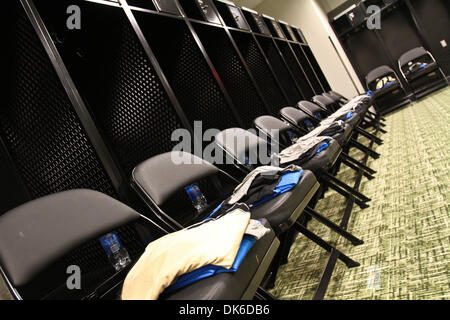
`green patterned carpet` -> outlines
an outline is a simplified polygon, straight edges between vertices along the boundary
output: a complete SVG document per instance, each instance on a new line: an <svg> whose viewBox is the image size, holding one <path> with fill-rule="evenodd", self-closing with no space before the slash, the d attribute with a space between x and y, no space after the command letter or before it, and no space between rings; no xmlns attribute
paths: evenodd
<svg viewBox="0 0 450 320"><path fill-rule="evenodd" d="M388 133L382 136L384 144L375 148L382 156L377 160L369 160L369 165L378 172L374 180L363 179L361 191L371 199L371 207L365 210L354 207L348 230L366 242L363 246L355 247L313 220L308 227L332 243L355 260L361 263L360 268L348 269L340 260L336 266L325 299L340 300L409 300L450 299L450 235L449 222L450 140L450 89L445 89L387 116L386 129ZM330 255L300 234L291 250L288 264L280 268L275 289L270 292L280 299L293 300L311 299ZM339 224L345 207L345 199L331 190L318 205L317 210ZM338 174L341 179L353 185L355 176L353 171L343 166ZM362 160L362 152L352 150L351 155Z"/></svg>

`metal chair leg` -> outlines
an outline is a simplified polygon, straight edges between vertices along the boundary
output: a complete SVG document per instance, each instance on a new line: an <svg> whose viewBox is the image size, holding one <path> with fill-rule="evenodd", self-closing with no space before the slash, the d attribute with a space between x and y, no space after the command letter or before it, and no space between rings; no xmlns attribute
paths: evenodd
<svg viewBox="0 0 450 320"><path fill-rule="evenodd" d="M258 287L257 291L256 291L254 299L262 301L266 301L277 300L277 298L275 297L264 289L265 288L259 287Z"/></svg>
<svg viewBox="0 0 450 320"><path fill-rule="evenodd" d="M361 265L360 264L349 257L321 238L300 224L300 223L296 222L294 226L295 226L296 230L304 235L312 241L327 251L331 253L333 249L338 255L338 259L345 263L348 268L353 268L358 267Z"/></svg>
<svg viewBox="0 0 450 320"><path fill-rule="evenodd" d="M336 178L325 172L321 174L322 178L324 178L330 182L335 184L342 188L346 191L348 192L355 197L360 199L365 202L369 202L372 200L360 192L351 187L340 180Z"/></svg>
<svg viewBox="0 0 450 320"><path fill-rule="evenodd" d="M283 254L285 250L286 245L288 245L287 242L287 234L289 233L284 233L279 236L280 243L280 247L275 255L273 260L270 266L268 273L265 278L261 286L267 289L271 289L275 287L275 282L278 272L279 269L282 264Z"/></svg>
<svg viewBox="0 0 450 320"><path fill-rule="evenodd" d="M355 203L362 209L366 209L369 208L369 205L365 202L357 198L356 198L346 191L338 186L328 181L324 181L324 185L325 184L343 196L347 199L348 199L351 197L353 198Z"/></svg>
<svg viewBox="0 0 450 320"><path fill-rule="evenodd" d="M355 159L347 154L342 152L341 155L341 157L350 162L351 162L357 166L365 171L366 171L372 175L377 173L377 171L376 171L359 161Z"/></svg>
<svg viewBox="0 0 450 320"><path fill-rule="evenodd" d="M363 136L364 136L372 141L374 141L376 144L381 145L383 144L383 141L381 139L374 135L361 128L357 127L356 126L355 131Z"/></svg>
<svg viewBox="0 0 450 320"><path fill-rule="evenodd" d="M349 147L350 146L354 147L362 151L366 154L368 154L371 158L375 159L379 159L381 155L370 148L366 146L365 146L354 139L352 138L349 143Z"/></svg>
<svg viewBox="0 0 450 320"><path fill-rule="evenodd" d="M308 207L306 207L304 211L304 212L323 224L328 227L335 232L351 242L354 246L358 246L364 244L364 241L356 237L350 233L334 223L322 215L312 209Z"/></svg>
<svg viewBox="0 0 450 320"><path fill-rule="evenodd" d="M363 170L359 167L344 159L340 159L342 160L340 161L348 167L352 169L356 172L359 172L361 170L363 175L364 175L367 179L372 180L376 178L369 173Z"/></svg>
<svg viewBox="0 0 450 320"><path fill-rule="evenodd" d="M368 114L373 116L376 120L377 119L382 122L386 121L386 118L383 117L378 114L375 113L369 110L367 112Z"/></svg>
<svg viewBox="0 0 450 320"><path fill-rule="evenodd" d="M384 129L380 127L379 129L378 127L378 131L383 134L387 134L389 132Z"/></svg>

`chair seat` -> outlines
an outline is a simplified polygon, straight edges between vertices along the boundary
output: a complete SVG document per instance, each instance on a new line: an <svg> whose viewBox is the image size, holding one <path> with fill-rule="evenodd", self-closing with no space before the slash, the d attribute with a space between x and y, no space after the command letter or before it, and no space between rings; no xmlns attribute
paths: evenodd
<svg viewBox="0 0 450 320"><path fill-rule="evenodd" d="M349 119L344 122L352 128L353 128L357 127L361 121L361 114L355 113L354 113L352 117Z"/></svg>
<svg viewBox="0 0 450 320"><path fill-rule="evenodd" d="M236 273L223 273L201 280L168 295L161 295L160 300L245 300L252 299L272 260L279 246L279 241L276 237L273 230L262 238L258 240L249 252ZM270 227L269 221L265 220L262 222L266 227Z"/></svg>
<svg viewBox="0 0 450 320"><path fill-rule="evenodd" d="M347 143L350 139L352 135L353 129L351 125L350 124L346 124L344 130L344 132L333 135L332 138L338 142L340 146L343 146L347 144Z"/></svg>
<svg viewBox="0 0 450 320"><path fill-rule="evenodd" d="M438 69L438 67L437 63L434 62L427 65L427 66L421 69L414 72L409 73L406 77L408 81L412 81L422 77Z"/></svg>
<svg viewBox="0 0 450 320"><path fill-rule="evenodd" d="M298 164L305 170L309 170L315 173L321 171L327 170L331 168L334 164L339 156L342 150L338 142L334 140L331 140L327 149L318 154L315 155L312 159L307 162L302 164Z"/></svg>
<svg viewBox="0 0 450 320"><path fill-rule="evenodd" d="M396 82L377 91L377 98L384 95L392 92L400 88L400 84L397 82Z"/></svg>
<svg viewBox="0 0 450 320"><path fill-rule="evenodd" d="M307 205L317 190L319 185L315 176L311 171L304 171L304 172L297 186L293 189L253 209L251 212L253 219L259 219L264 218L268 220L270 224L277 234L288 230L299 217L303 210Z"/></svg>

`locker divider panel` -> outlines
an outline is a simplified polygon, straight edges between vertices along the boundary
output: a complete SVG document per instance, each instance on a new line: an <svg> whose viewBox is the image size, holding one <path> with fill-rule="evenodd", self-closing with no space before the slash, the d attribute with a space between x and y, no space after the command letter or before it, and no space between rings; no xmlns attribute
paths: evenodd
<svg viewBox="0 0 450 320"><path fill-rule="evenodd" d="M273 114L278 114L279 111L289 103L281 87L277 82L270 68L270 65L267 63L266 58L260 50L257 43L251 34L239 31L230 31L256 81L260 87L266 99Z"/></svg>

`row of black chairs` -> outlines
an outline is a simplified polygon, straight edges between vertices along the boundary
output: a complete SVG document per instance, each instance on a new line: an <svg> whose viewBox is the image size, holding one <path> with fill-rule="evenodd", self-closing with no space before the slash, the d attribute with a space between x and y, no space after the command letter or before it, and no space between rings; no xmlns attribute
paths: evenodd
<svg viewBox="0 0 450 320"><path fill-rule="evenodd" d="M66 191L35 200L6 213L0 220L2 243L0 254L3 271L16 295L21 298L22 292L19 288L31 281L34 285L25 289L26 294L30 294L28 290L37 290L35 281L42 272L50 272L47 267L75 247L79 246L94 237L131 225L140 236L150 242L155 238L150 230L155 226L164 232L172 232L202 221L218 204L225 199L241 180L200 159L200 164L193 165L193 155L181 154L190 161L183 165L174 164L171 159L172 153L166 153L147 160L133 170L132 187L161 220L152 221L114 199L98 192L83 190ZM315 218L356 245L364 242L313 210L313 206L324 191L320 186L331 186L347 197L353 196L362 208L366 208L370 199L331 176L335 171L338 158L358 170L362 170L369 177L376 172L341 153L370 107L366 99L358 104L358 113L350 117L345 113L345 122L339 124L339 130L332 129L334 136L328 140L328 148L318 153L315 145L313 155L293 162L306 170L295 189L252 210L252 218L261 220L273 231L253 248L236 274L221 274L198 282L162 298L173 299L250 299L256 294L259 298L271 297L260 286L268 270L273 278L282 260L286 260L286 251L292 239L292 232L300 232L328 251L339 252L339 258L350 268L360 265L306 228L308 219ZM296 109L284 108L280 113L286 122L269 116L256 119L254 125L268 137L272 129L279 130L282 140L276 142L284 146L295 142L305 131L305 125L313 123L317 126L320 120L332 115L332 111L302 100ZM196 214L185 206L167 209L166 205L178 197L186 186L200 181L209 201L208 206ZM129 267L109 277L104 277L103 282L93 288L91 283L83 283L93 290L87 298L120 298L121 283ZM235 165L248 174L254 167L241 162L237 149L223 138L229 129L216 136L216 143L236 159ZM244 152L249 153L253 147L270 142L253 135ZM71 297L64 287L52 289L49 298ZM251 134L244 130L234 130L232 137ZM81 248L79 255L88 254L87 248ZM278 237L282 245L280 251Z"/></svg>
<svg viewBox="0 0 450 320"><path fill-rule="evenodd" d="M174 144L170 137L175 129L192 126L190 119L202 120L210 127L229 128L233 118L207 70L182 20L173 19L172 31L181 47L170 47L170 59L157 52L159 64L149 58L149 49L141 39L145 35L162 44L168 40L155 33L154 22L165 24L168 17L136 12L136 17L146 34L140 34L130 26L120 7L113 3L104 6L94 2L78 1L82 9L93 13L85 18L89 26L95 25L99 13L108 17L99 29L87 28L85 37L61 31L45 1L36 1L37 11L30 0L6 3L8 15L4 17L12 28L5 39L7 59L3 60L8 80L5 107L0 112L2 191L2 207L15 208L0 216L0 260L1 270L15 298L63 298L112 299L120 297L121 284L131 265L118 272L112 267L98 240L101 236L114 230L135 263L149 242L200 221L225 198L253 167L239 161L242 157L218 135L215 141L228 155L234 157L234 165L219 167L204 161L197 165L175 166L169 159ZM247 136L258 145L277 143L284 148L310 134L343 108L353 106L324 128L334 133L327 141L327 147L317 146L300 161L294 161L306 170L295 189L255 209L252 214L273 230L253 247L237 273L217 275L160 298L165 299L232 299L271 298L264 289L272 286L279 264L286 262L289 246L299 231L326 250L339 253L339 258L351 268L359 264L307 229L307 220L315 218L357 245L362 243L359 239L314 210L315 205L327 188L332 188L365 209L371 199L335 178L340 163L345 164L371 180L376 172L348 155L348 150L354 146L375 159L381 155L356 140L359 134L381 145L381 139L362 128L374 127L382 133L383 119L368 109L372 103L367 96L350 101L333 92L314 97L314 103L301 100L296 108L273 109L279 117L262 116L259 108L240 110L266 138L249 135L246 127L234 128L235 134ZM209 205L200 213L192 205L183 188L197 182ZM80 290L70 290L66 283L68 266L79 266L83 276ZM166 95L168 83L160 81L165 73L176 95ZM279 130L282 141L271 141L271 129ZM245 98L245 90L231 99ZM210 109L198 108L210 104ZM196 77L188 77L195 70ZM244 121L235 121L237 127Z"/></svg>

